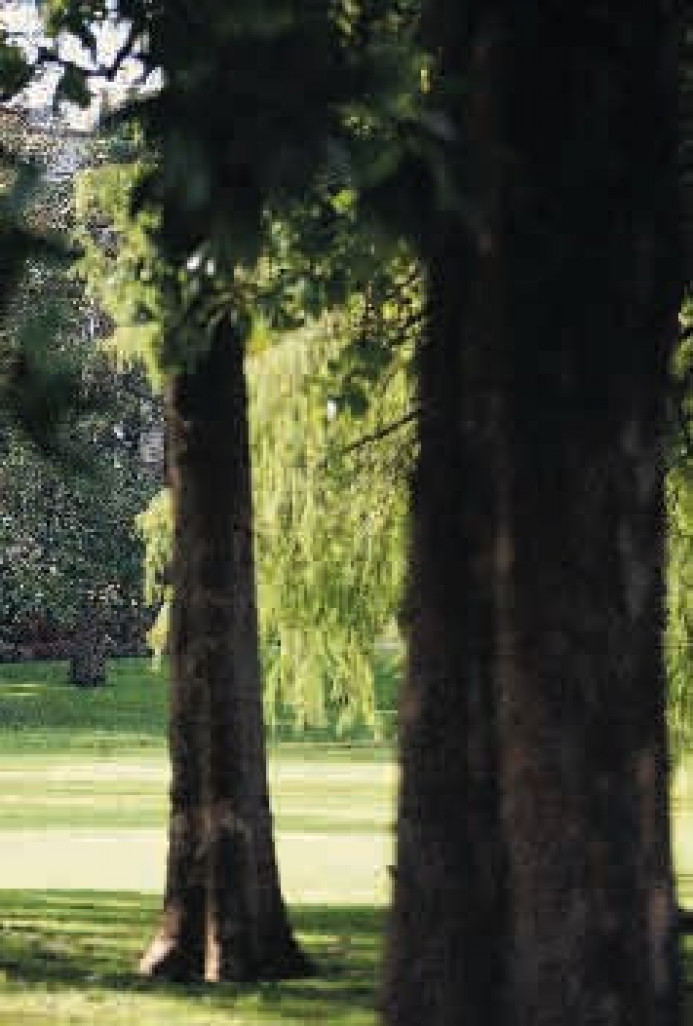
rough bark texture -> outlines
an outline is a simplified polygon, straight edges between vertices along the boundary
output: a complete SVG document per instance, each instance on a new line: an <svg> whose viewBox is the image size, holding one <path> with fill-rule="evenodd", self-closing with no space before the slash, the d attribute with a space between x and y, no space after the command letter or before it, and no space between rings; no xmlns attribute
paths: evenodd
<svg viewBox="0 0 693 1026"><path fill-rule="evenodd" d="M168 396L169 437L167 455L174 504L175 530L173 575L174 593L170 640L171 676L170 746L172 766L170 825L166 891L160 931L140 963L143 974L175 979L237 980L286 977L305 973L310 966L293 939L279 885L268 793L258 654L247 411L242 347L229 325L221 325L209 352L199 359L192 370L174 378Z"/></svg>
<svg viewBox="0 0 693 1026"><path fill-rule="evenodd" d="M503 499L500 436L503 413L499 400L497 357L503 328L501 256L499 242L498 96L502 42L493 10L479 20L474 38L465 39L469 80L475 87L465 108L464 133L477 147L466 151L463 174L475 197L476 230L472 238L453 223L439 224L422 240L428 275L428 329L418 352L418 384L421 410L419 458L413 482L409 593L409 664L400 711L402 783L399 798L395 887L386 961L383 1003L387 1022L396 1026L457 1026L494 1026L503 1022L504 952L507 946L506 852L501 832L497 771L495 676L496 658L496 562L500 554L495 527ZM449 43L441 58L444 67L459 58L459 9L444 6L427 28ZM460 346L460 337L474 339L474 345Z"/></svg>
<svg viewBox="0 0 693 1026"><path fill-rule="evenodd" d="M429 1L428 26L436 33L442 80L455 70L465 73L464 103L456 116L465 184L476 227L466 246L445 217L423 238L431 301L428 335L420 352L421 450L414 482L408 678L403 699L396 883L387 959L385 1007L387 1026L513 1024L517 1026L668 1026L678 1021L676 917L669 837L662 645L662 435L667 363L676 332L679 269L677 245L674 17L665 0L644 1L628 18L616 3L534 5Z"/></svg>
<svg viewBox="0 0 693 1026"><path fill-rule="evenodd" d="M509 198L510 368L509 414L510 496L505 527L512 557L506 582L507 627L500 678L503 801L510 856L513 915L512 1004L518 1025L670 1023L676 1020L675 921L667 807L663 658L663 417L670 347L675 339L678 298L674 50L669 5L650 1L628 20L614 4L575 6L514 22L508 110L509 150L517 161L516 187Z"/></svg>

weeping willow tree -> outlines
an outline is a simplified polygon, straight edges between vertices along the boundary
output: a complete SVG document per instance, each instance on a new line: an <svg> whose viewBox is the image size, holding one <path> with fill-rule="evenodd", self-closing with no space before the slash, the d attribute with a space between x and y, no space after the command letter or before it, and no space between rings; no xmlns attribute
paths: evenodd
<svg viewBox="0 0 693 1026"><path fill-rule="evenodd" d="M247 363L250 398L259 612L265 668L265 715L271 727L289 718L295 727L335 725L338 730L360 722L377 731L373 662L374 644L395 623L402 587L406 524L406 485L414 448L410 368L412 319L402 324L402 311L418 306L416 285L407 280L408 297L403 306L387 298L376 304L371 294L355 298L349 307L307 327L275 337L260 327L255 331ZM148 596L162 607L150 639L156 652L165 649L171 593L166 576L172 541L170 496L163 490L137 521L147 544L145 575ZM392 284L401 284L402 272L393 271Z"/></svg>
<svg viewBox="0 0 693 1026"><path fill-rule="evenodd" d="M373 644L393 621L399 602L402 582L406 515L406 484L413 448L412 424L406 419L411 403L407 345L400 351L372 387L367 408L358 414L351 410L348 399L330 398L322 402L323 388L309 384L345 352L351 341L346 317L333 317L318 328L284 341L251 360L250 375L253 415L252 453L255 461L259 603L266 664L265 709L270 723L290 710L298 726L336 722L338 729L360 719L376 727L373 669Z"/></svg>
<svg viewBox="0 0 693 1026"><path fill-rule="evenodd" d="M666 489L668 533L666 656L669 687L669 722L674 757L681 758L693 745L693 450L691 446L693 418L693 392L690 387L690 376L693 369L693 303L690 296L684 304L681 317L682 336L674 362L673 373L679 393Z"/></svg>
<svg viewBox="0 0 693 1026"><path fill-rule="evenodd" d="M666 655L669 696L668 714L673 758L680 763L684 754L693 748L693 386L693 302L690 285L693 275L693 100L693 16L684 4L678 41L679 71L679 143L680 211L688 293L684 300L680 317L680 339L673 363L674 400L666 495L668 525Z"/></svg>

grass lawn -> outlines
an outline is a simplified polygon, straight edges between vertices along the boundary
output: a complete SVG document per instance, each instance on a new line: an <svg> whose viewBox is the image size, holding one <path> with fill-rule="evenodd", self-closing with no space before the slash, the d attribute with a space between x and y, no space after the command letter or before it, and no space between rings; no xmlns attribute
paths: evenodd
<svg viewBox="0 0 693 1026"><path fill-rule="evenodd" d="M374 985L383 925L383 910L370 907L314 905L293 908L293 918L301 939L319 967L319 975L309 980L251 986L189 987L144 984L131 971L155 920L158 899L132 892L46 891L4 891L0 948L0 1025L5 1026L72 1026L98 1023L102 1026L178 1026L184 1026L252 1026L256 1024L341 1024L345 1026L374 1025Z"/></svg>
<svg viewBox="0 0 693 1026"><path fill-rule="evenodd" d="M68 663L43 663L0 665L0 728L1 752L8 754L26 755L52 752L62 755L81 752L104 756L110 753L119 756L128 752L163 752L165 748L167 706L165 675L156 672L147 660L126 659L109 662L108 686L101 689L79 690L68 684Z"/></svg>
<svg viewBox="0 0 693 1026"><path fill-rule="evenodd" d="M164 880L168 768L165 740L166 682L143 661L126 660L111 665L108 688L96 691L77 691L68 685L65 665L50 664L0 668L0 1026L64 1026L99 1022L100 1026L202 1024L328 1023L369 1026L375 1023L375 993L391 856L390 826L395 777L391 754L385 746L271 745L270 773L281 873L298 935L319 966L319 975L307 981L249 987L189 988L144 984L132 972L154 926Z"/></svg>
<svg viewBox="0 0 693 1026"><path fill-rule="evenodd" d="M279 857L284 889L298 934L320 970L308 981L240 987L176 987L142 983L132 971L157 919L165 865L168 765L165 740L166 681L143 661L125 660L111 665L108 688L79 692L68 685L66 666L59 664L0 667L0 1026L130 1026L222 1026L259 1026L286 1023L374 1026L377 979L392 856L391 825L396 775L390 748L372 745L279 744L270 746L270 775ZM693 761L690 774L678 773L674 790L674 845L682 901L693 909ZM693 938L684 948L686 974L693 983ZM693 1025L693 1006L685 1020Z"/></svg>

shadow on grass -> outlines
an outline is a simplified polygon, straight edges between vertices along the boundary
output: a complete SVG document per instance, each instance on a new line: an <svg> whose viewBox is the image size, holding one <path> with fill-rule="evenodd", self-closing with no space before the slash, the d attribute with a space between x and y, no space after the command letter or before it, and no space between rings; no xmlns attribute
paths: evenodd
<svg viewBox="0 0 693 1026"><path fill-rule="evenodd" d="M57 995L77 992L95 999L94 1007L104 1022L123 1020L107 1018L108 1003L129 994L128 1021L137 1021L142 1000L141 1023L162 1022L175 1026L192 1021L226 1021L230 1013L238 1024L315 1023L343 1026L373 1026L376 987L384 922L384 909L359 906L301 906L293 909L293 921L300 938L317 965L318 975L307 980L239 986L167 985L142 981L133 969L155 925L159 908L159 897L128 892L119 893L60 891L0 891L0 1007L3 995L21 992L26 1021L60 1026L77 1021L68 1012L45 1019L41 1012L46 989ZM682 942L682 972L684 983L684 1023L693 1023L693 936ZM39 1012L31 1012L34 999Z"/></svg>
<svg viewBox="0 0 693 1026"><path fill-rule="evenodd" d="M141 979L133 971L155 925L160 903L157 896L128 893L58 891L0 891L0 988L41 988L122 993L158 995L185 1005L190 998L204 996L205 1009L240 1008L253 1019L275 1021L279 1009L283 1022L367 1022L373 1014L385 910L360 906L303 906L293 909L293 921L300 939L317 966L316 976L306 980L248 985L176 985L152 983Z"/></svg>

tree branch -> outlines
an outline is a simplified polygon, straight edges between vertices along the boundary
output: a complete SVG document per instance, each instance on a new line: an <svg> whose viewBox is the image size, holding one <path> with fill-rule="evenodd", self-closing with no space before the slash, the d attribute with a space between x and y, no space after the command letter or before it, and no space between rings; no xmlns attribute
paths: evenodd
<svg viewBox="0 0 693 1026"><path fill-rule="evenodd" d="M341 455L348 454L357 450L367 445L381 440L413 421L421 414L421 407L417 406L396 420L370 433L366 434L338 451Z"/></svg>

